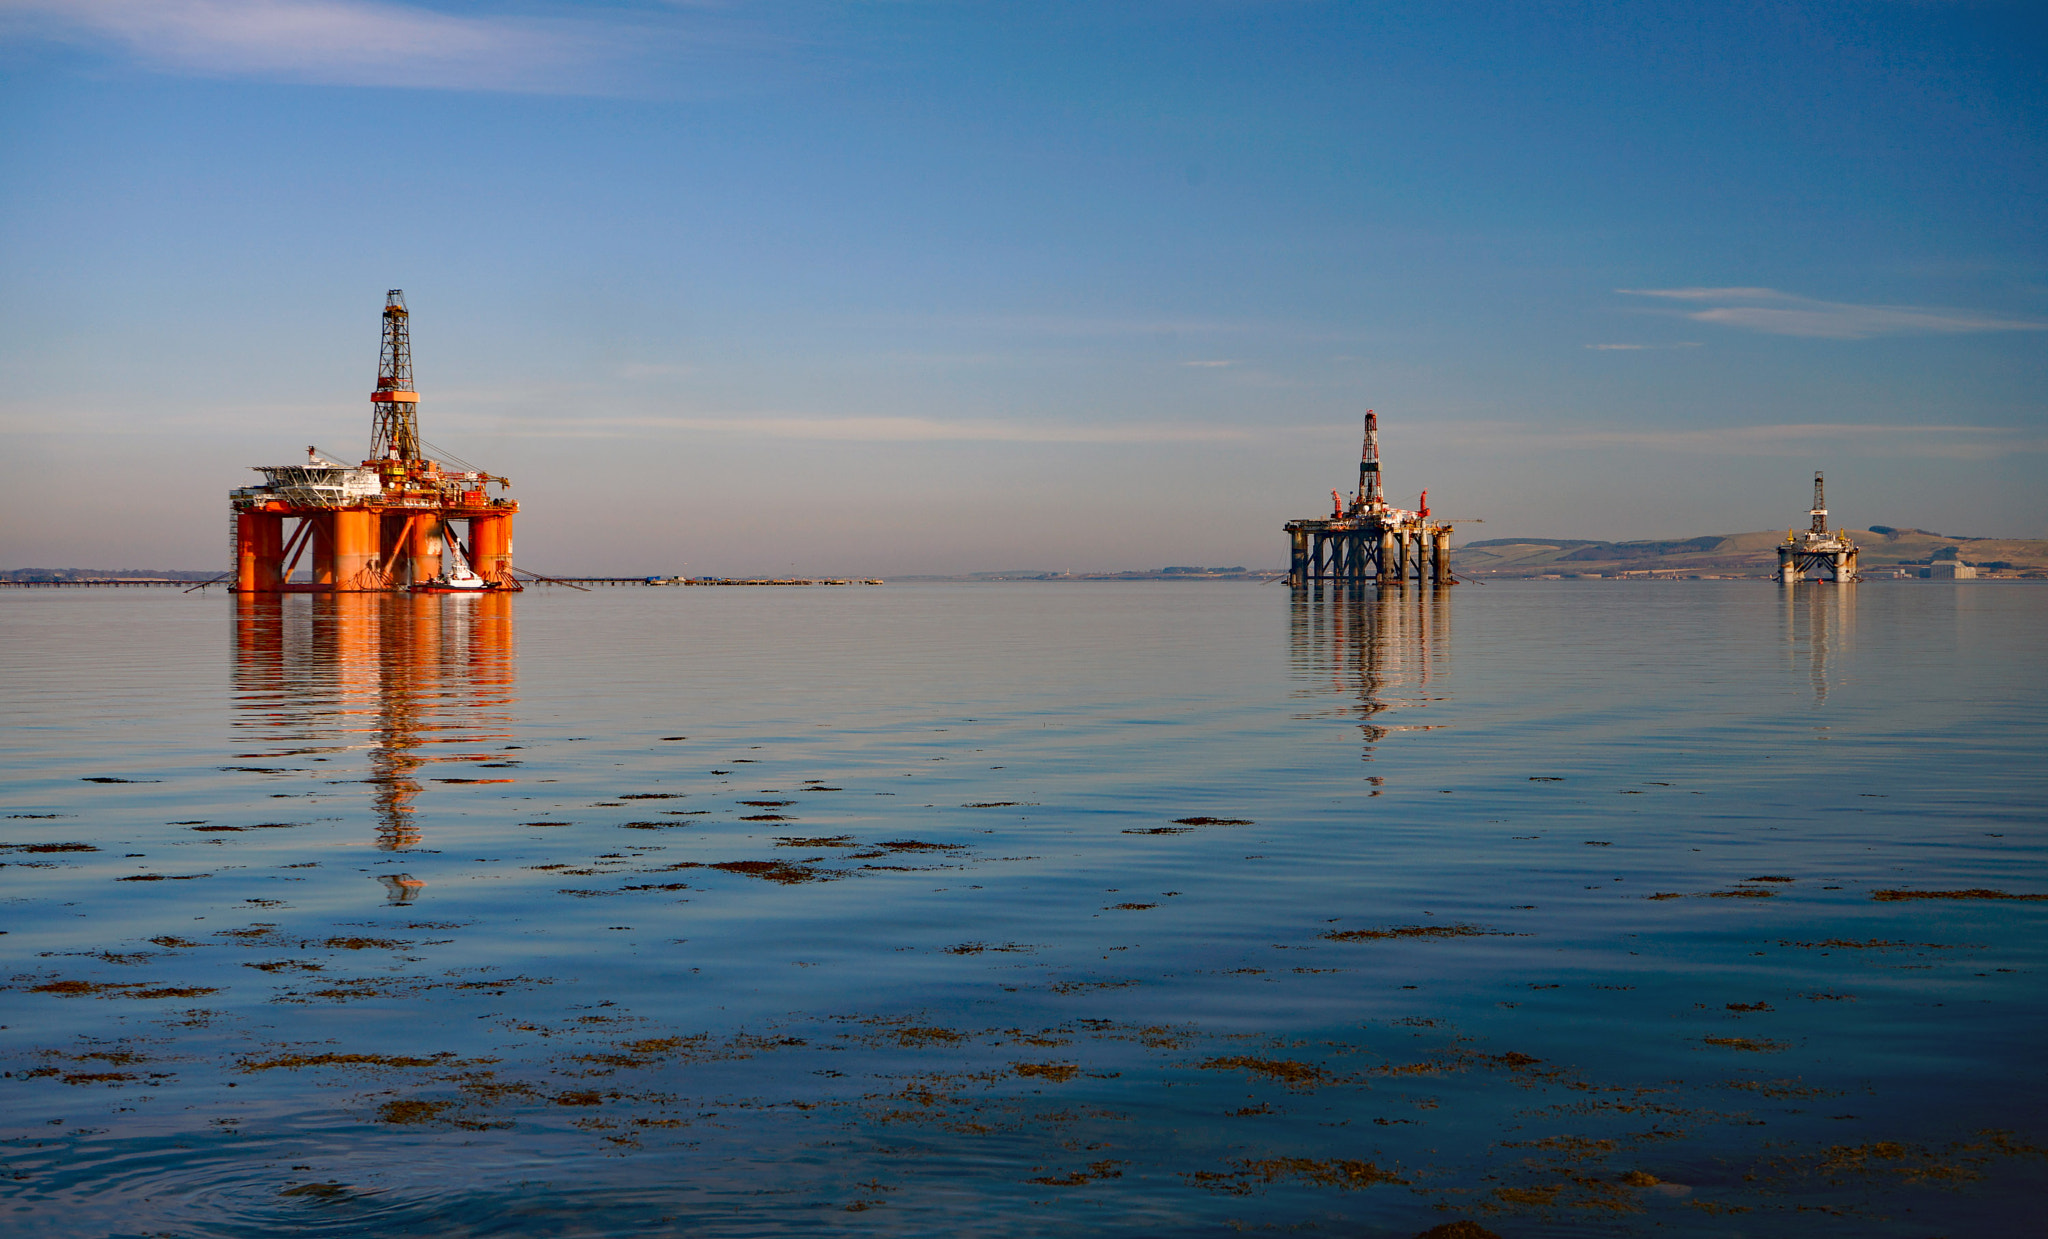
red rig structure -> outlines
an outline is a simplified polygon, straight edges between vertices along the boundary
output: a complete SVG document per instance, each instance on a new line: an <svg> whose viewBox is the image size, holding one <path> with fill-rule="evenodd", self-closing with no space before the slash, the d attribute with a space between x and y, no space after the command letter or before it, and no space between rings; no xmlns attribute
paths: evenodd
<svg viewBox="0 0 2048 1239"><path fill-rule="evenodd" d="M407 311L401 290L390 290L385 304L370 457L356 466L335 461L308 447L304 464L255 467L265 484L233 490L231 494L236 593L325 593L402 591L448 593L520 589L512 568L514 500L487 496L489 482L506 489L511 482L452 459L444 461L424 457L417 422L418 395L413 382ZM293 581L293 574L310 550L308 579ZM456 531L458 521L468 527L466 542Z"/></svg>

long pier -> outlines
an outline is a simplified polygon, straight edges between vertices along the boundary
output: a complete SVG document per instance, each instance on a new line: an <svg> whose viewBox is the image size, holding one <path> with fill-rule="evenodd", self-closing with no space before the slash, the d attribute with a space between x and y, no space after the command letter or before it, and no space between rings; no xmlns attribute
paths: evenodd
<svg viewBox="0 0 2048 1239"><path fill-rule="evenodd" d="M92 579L70 580L0 580L0 587L25 588L77 587L195 587L209 582L203 581L151 578L131 579Z"/></svg>

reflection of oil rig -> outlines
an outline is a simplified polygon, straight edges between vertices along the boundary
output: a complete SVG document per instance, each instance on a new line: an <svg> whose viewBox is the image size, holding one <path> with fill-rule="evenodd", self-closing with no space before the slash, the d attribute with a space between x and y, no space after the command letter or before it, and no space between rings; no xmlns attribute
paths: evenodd
<svg viewBox="0 0 2048 1239"><path fill-rule="evenodd" d="M1297 587L1325 581L1358 585L1371 580L1383 585L1405 585L1412 574L1414 580L1440 585L1455 584L1448 565L1452 525L1444 521L1431 522L1426 490L1416 511L1394 508L1386 503L1382 488L1375 413L1367 411L1358 490L1348 505L1339 492L1332 490L1333 512L1329 518L1289 521L1285 527L1292 541L1288 583Z"/></svg>
<svg viewBox="0 0 2048 1239"><path fill-rule="evenodd" d="M514 500L486 496L487 483L509 486L509 481L458 462L425 458L417 424L417 395L412 378L407 309L400 290L391 290L385 306L370 458L355 466L328 459L311 447L305 464L257 467L267 482L231 492L236 557L235 590L246 593L493 589L518 590L511 564ZM292 576L310 549L309 579L293 582ZM455 520L468 524L467 547L454 531ZM299 522L287 538L284 525L289 517Z"/></svg>
<svg viewBox="0 0 2048 1239"><path fill-rule="evenodd" d="M1803 533L1788 530L1785 542L1778 546L1778 576L1786 585L1801 580L1811 571L1820 570L1829 574L1827 578L1837 583L1851 583L1858 579L1858 549L1845 533L1829 531L1822 473L1817 470L1814 476L1814 492L1810 528Z"/></svg>
<svg viewBox="0 0 2048 1239"><path fill-rule="evenodd" d="M1354 718L1363 738L1363 760L1373 760L1377 746L1394 732L1435 730L1438 725L1415 722L1400 723L1386 717L1390 711L1424 707L1443 698L1430 685L1448 670L1451 624L1449 594L1433 591L1417 595L1379 591L1313 590L1294 594L1290 620L1290 658L1294 677L1308 685L1292 694L1300 699L1330 701L1331 706L1296 718L1343 717Z"/></svg>
<svg viewBox="0 0 2048 1239"><path fill-rule="evenodd" d="M414 803L427 781L466 784L511 783L512 757L504 750L512 735L516 672L512 598L494 591L461 603L408 595L393 597L350 592L295 600L264 592L238 597L233 670L237 728L252 758L367 753L379 848L395 851L422 842ZM481 766L478 776L504 771L504 777L425 778L423 772L463 765Z"/></svg>

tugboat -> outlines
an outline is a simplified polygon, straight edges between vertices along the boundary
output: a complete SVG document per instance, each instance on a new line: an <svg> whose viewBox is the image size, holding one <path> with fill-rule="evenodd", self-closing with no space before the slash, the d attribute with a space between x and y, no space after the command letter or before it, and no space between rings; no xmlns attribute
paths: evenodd
<svg viewBox="0 0 2048 1239"><path fill-rule="evenodd" d="M442 530L449 565L440 576L410 586L410 592L433 594L472 594L500 588L496 582L487 581L474 571L463 552L461 545L444 523Z"/></svg>

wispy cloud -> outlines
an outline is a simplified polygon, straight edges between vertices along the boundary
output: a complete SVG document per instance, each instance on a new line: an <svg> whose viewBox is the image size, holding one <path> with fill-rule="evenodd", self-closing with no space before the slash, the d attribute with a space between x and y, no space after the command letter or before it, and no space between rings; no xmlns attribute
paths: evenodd
<svg viewBox="0 0 2048 1239"><path fill-rule="evenodd" d="M1221 368L1233 366L1237 364L1234 360L1190 360L1177 363L1183 367L1200 368Z"/></svg>
<svg viewBox="0 0 2048 1239"><path fill-rule="evenodd" d="M1797 451L1825 450L1831 454L1887 457L1906 456L1975 460L1987 460L2011 455L2048 453L2048 437L2036 429L1945 424L1799 423L1760 424L1714 428L1646 429L1472 422L1435 424L1432 431L1440 443L1526 452L1546 449L1633 448L1677 453L1734 456L1775 456Z"/></svg>
<svg viewBox="0 0 2048 1239"><path fill-rule="evenodd" d="M994 442L1100 444L1237 441L1253 437L1241 428L1156 423L1082 424L994 419L960 420L894 416L712 415L647 415L614 417L580 418L570 422L494 423L502 432L521 437L628 438L663 432L702 432L734 437L797 440L897 442ZM479 427L494 424L488 419L478 419Z"/></svg>
<svg viewBox="0 0 2048 1239"><path fill-rule="evenodd" d="M1885 335L1917 335L2048 330L2048 321L2013 319L1978 311L1951 308L1890 305L1861 305L1817 300L1767 288L1737 287L1727 288L1616 289L1616 293L1706 304L1708 308L1686 311L1684 316L1692 320L1782 335L1837 339L1861 339Z"/></svg>
<svg viewBox="0 0 2048 1239"><path fill-rule="evenodd" d="M1675 342L1659 344L1635 343L1596 343L1584 345L1586 349L1604 351L1630 351L1701 347L1700 342Z"/></svg>
<svg viewBox="0 0 2048 1239"><path fill-rule="evenodd" d="M321 84L554 93L608 92L607 79L647 35L618 21L455 15L410 5L369 0L0 0L0 33L13 40L29 37L114 46L156 70L219 76L251 76Z"/></svg>

